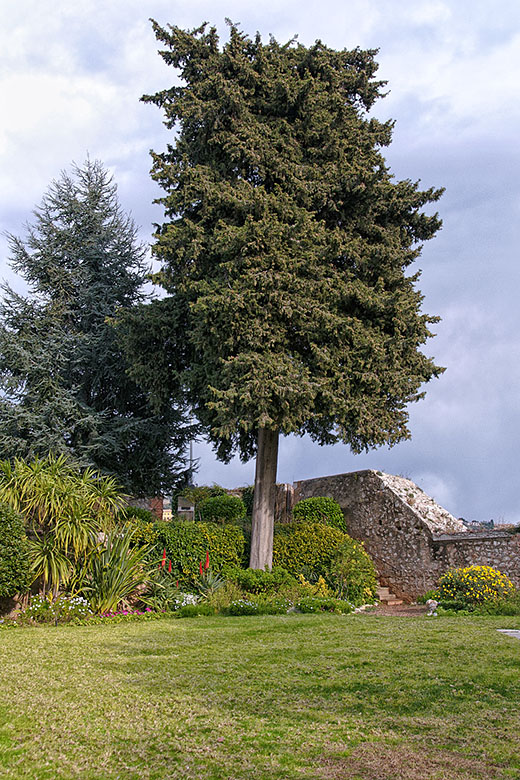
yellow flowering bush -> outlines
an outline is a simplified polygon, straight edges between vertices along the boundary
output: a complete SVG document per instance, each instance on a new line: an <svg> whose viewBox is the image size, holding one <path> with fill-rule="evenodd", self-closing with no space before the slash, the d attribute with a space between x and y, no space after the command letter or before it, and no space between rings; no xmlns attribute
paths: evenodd
<svg viewBox="0 0 520 780"><path fill-rule="evenodd" d="M297 578L299 582L308 592L309 596L324 597L322 598L331 597L333 594L322 575L321 574L315 583L308 582L305 578L303 574L300 573Z"/></svg>
<svg viewBox="0 0 520 780"><path fill-rule="evenodd" d="M437 593L440 602L458 602L465 606L470 607L510 597L515 593L515 587L508 577L491 567L474 565L467 567L450 570L441 576Z"/></svg>

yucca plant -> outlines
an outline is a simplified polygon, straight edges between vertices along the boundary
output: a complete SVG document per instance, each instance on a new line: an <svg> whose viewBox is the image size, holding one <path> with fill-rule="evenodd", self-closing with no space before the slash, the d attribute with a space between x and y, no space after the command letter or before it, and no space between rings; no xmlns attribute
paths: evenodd
<svg viewBox="0 0 520 780"><path fill-rule="evenodd" d="M129 598L137 592L139 588L149 582L152 572L150 563L146 563L147 547L131 547L132 536L128 534L123 534L113 531L106 538L105 542L99 545L90 555L86 569L85 585L80 589L89 601L94 612L101 613L115 611L120 603L125 604Z"/></svg>
<svg viewBox="0 0 520 780"><path fill-rule="evenodd" d="M67 584L71 574L72 566L70 559L65 556L56 543L56 538L54 534L46 533L40 536L36 534L34 538L29 540L30 568L33 582L41 577L43 588L43 595L50 589L55 597L61 586Z"/></svg>
<svg viewBox="0 0 520 780"><path fill-rule="evenodd" d="M43 458L36 458L30 462L17 458L12 461L0 461L0 499L11 505L15 510L23 514L30 525L36 530L56 530L58 523L63 522L63 518L68 518L69 528L67 535L71 547L82 546L83 529L78 532L79 542L74 539L73 520L77 520L79 527L83 526L86 518L95 519L101 529L106 529L111 523L113 516L126 504L114 478L103 476L90 468L81 472L63 455L57 456L50 454Z"/></svg>
<svg viewBox="0 0 520 780"><path fill-rule="evenodd" d="M33 537L30 547L32 571L35 579L42 578L44 591L49 588L55 593L68 582L73 573L76 580L83 578L82 570L91 550L96 547L100 533L105 533L114 526L116 515L125 504L125 499L113 478L103 476L90 468L81 472L63 455L57 456L50 454L43 458L36 458L29 462L17 458L12 462L0 460L0 498L25 517L26 524Z"/></svg>

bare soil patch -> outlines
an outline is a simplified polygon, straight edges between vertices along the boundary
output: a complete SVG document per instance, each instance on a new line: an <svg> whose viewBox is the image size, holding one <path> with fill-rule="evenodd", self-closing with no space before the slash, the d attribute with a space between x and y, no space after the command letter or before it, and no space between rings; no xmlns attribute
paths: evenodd
<svg viewBox="0 0 520 780"><path fill-rule="evenodd" d="M383 604L379 604L372 609L367 609L365 614L372 614L385 616L414 617L424 615L428 612L428 608L424 605L418 604L405 604L393 606L388 606Z"/></svg>
<svg viewBox="0 0 520 780"><path fill-rule="evenodd" d="M480 780L506 777L503 768L491 764L484 760L469 758L450 751L439 751L429 754L424 751L419 752L405 744L396 746L374 743L365 743L355 748L350 756L345 758L325 758L322 763L322 771L319 777L325 780Z"/></svg>

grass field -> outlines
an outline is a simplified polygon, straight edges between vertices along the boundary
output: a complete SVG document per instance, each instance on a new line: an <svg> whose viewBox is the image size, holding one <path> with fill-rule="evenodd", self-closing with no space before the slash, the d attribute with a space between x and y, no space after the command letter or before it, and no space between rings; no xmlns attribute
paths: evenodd
<svg viewBox="0 0 520 780"><path fill-rule="evenodd" d="M495 632L498 627L520 627L520 618L406 618L373 616L291 615L278 617L206 618L78 627L40 627L0 631L0 777L12 780L70 778L89 780L193 778L208 780L284 779L413 780L520 778L520 641Z"/></svg>

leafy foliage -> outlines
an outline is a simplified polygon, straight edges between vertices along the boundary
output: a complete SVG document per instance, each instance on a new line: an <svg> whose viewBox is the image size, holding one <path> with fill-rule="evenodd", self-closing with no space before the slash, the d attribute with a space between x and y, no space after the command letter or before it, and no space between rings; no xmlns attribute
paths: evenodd
<svg viewBox="0 0 520 780"><path fill-rule="evenodd" d="M474 566L467 567L449 570L441 576L437 592L439 601L446 607L456 609L472 608L487 602L492 602L506 599L514 595L516 590L510 579L490 566Z"/></svg>
<svg viewBox="0 0 520 780"><path fill-rule="evenodd" d="M156 515L148 510L137 507L129 506L122 511L118 518L118 522L132 538L132 544L135 545L152 547L156 544L158 535L155 526L157 519Z"/></svg>
<svg viewBox="0 0 520 780"><path fill-rule="evenodd" d="M300 501L296 503L293 509L293 518L295 521L314 522L322 522L328 525L338 528L346 533L347 530L344 516L340 506L334 499L325 497L311 497Z"/></svg>
<svg viewBox="0 0 520 780"><path fill-rule="evenodd" d="M23 593L27 590L29 583L29 552L28 541L21 516L8 505L0 504L0 598L13 596L18 593Z"/></svg>
<svg viewBox="0 0 520 780"><path fill-rule="evenodd" d="M41 580L44 596L49 588L56 597L61 585L67 585L73 574L73 564L71 560L58 545L55 534L47 531L40 535L36 533L29 543L30 561L30 569L32 577L32 581Z"/></svg>
<svg viewBox="0 0 520 780"><path fill-rule="evenodd" d="M297 574L306 569L318 575L326 573L336 553L347 537L343 532L336 528L319 523L307 523L296 522L284 525L279 525L275 530L273 546L273 566L281 566L293 574Z"/></svg>
<svg viewBox="0 0 520 780"><path fill-rule="evenodd" d="M86 559L90 550L97 544L97 535L114 525L116 515L124 505L124 499L115 480L90 469L80 472L64 455L56 456L52 455L42 458L36 458L29 463L16 457L13 462L0 461L0 498L23 516L32 533L29 547L33 579L42 578L45 591L49 586L56 596L61 584L66 584L73 573L74 564L78 568Z"/></svg>
<svg viewBox="0 0 520 780"><path fill-rule="evenodd" d="M166 550L167 559L172 561L175 576L182 581L194 582L200 573L200 564L205 561L208 551L211 565L214 569L219 570L226 564L234 566L241 566L244 552L244 537L241 529L234 525L221 526L203 522L177 521L172 523L157 522L156 527L158 534L158 547Z"/></svg>
<svg viewBox="0 0 520 780"><path fill-rule="evenodd" d="M248 485L242 489L242 499L244 503L246 510L246 516L251 517L253 509L254 493L254 485Z"/></svg>
<svg viewBox="0 0 520 780"><path fill-rule="evenodd" d="M69 596L62 594L56 598L52 598L51 593L46 596L37 595L32 598L30 604L21 614L20 619L24 622L27 620L42 623L53 623L55 624L85 619L92 614L88 601L83 596Z"/></svg>
<svg viewBox="0 0 520 780"><path fill-rule="evenodd" d="M23 297L4 285L4 300L0 304L0 447L3 457L31 458L49 453L66 454L82 468L92 467L113 475L135 496L173 485L184 467L182 456L188 434L183 428L184 419L181 410L170 403L151 403L150 396L128 376L127 364L110 319L144 300L143 287L147 273L146 248L138 244L136 229L131 219L122 212L112 180L99 162L89 161L52 183L34 214L34 224L28 227L26 239L10 236L11 266L29 285L29 296Z"/></svg>
<svg viewBox="0 0 520 780"><path fill-rule="evenodd" d="M210 567L209 567L199 572L199 576L195 580L194 584L195 588L202 598L206 599L210 598L224 586L225 581L219 572L215 571Z"/></svg>
<svg viewBox="0 0 520 780"><path fill-rule="evenodd" d="M150 567L146 565L146 548L131 547L131 535L113 532L106 537L105 542L99 545L90 555L86 565L85 580L81 590L82 594L87 598L95 613L104 613L114 611L121 603L125 604L131 596L135 595L138 590L147 583L150 577Z"/></svg>
<svg viewBox="0 0 520 780"><path fill-rule="evenodd" d="M202 518L207 522L231 523L245 517L246 509L244 503L240 497L226 494L209 498L202 503L200 507Z"/></svg>
<svg viewBox="0 0 520 780"><path fill-rule="evenodd" d="M347 536L335 553L328 570L328 580L330 585L340 598L349 601L357 606L373 602L375 598L378 585L376 572L373 562L364 548L363 544Z"/></svg>
<svg viewBox="0 0 520 780"><path fill-rule="evenodd" d="M295 578L285 569L281 567L275 567L271 570L255 570L250 568L244 569L234 567L225 567L223 573L228 580L237 584L243 591L256 594L271 594L279 592L284 586L291 585L296 582Z"/></svg>
<svg viewBox="0 0 520 780"><path fill-rule="evenodd" d="M195 509L195 519L199 520L202 519L201 510L201 506L207 499L219 496L226 495L225 489L216 484L210 486L206 485L199 486L197 485L191 485L180 488L172 497L172 506L176 507L178 496L193 502Z"/></svg>
<svg viewBox="0 0 520 780"><path fill-rule="evenodd" d="M350 614L353 610L353 606L351 602L340 599L328 597L319 598L313 597L308 597L299 601L295 606L298 611L305 613L310 613L329 612L341 614Z"/></svg>
<svg viewBox="0 0 520 780"><path fill-rule="evenodd" d="M53 530L62 542L65 553L70 549L77 553L87 547L88 533L93 530L92 519L96 518L97 528L104 527L112 523L116 512L124 506L124 498L115 479L102 475L90 468L80 472L64 455L56 456L51 454L42 458L37 457L30 462L16 458L13 462L0 460L0 499L8 503L25 517L35 530Z"/></svg>

